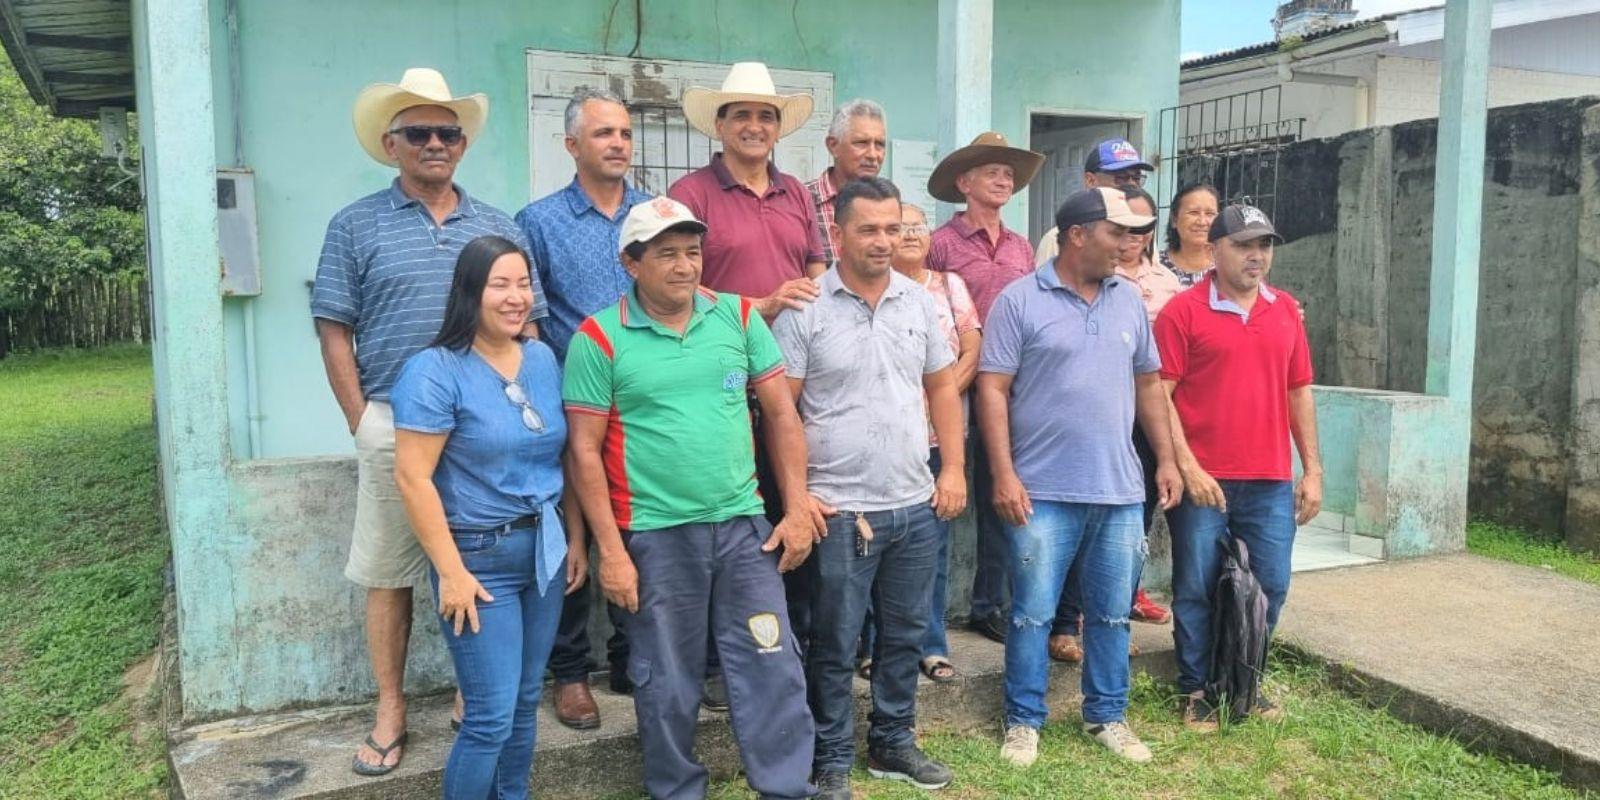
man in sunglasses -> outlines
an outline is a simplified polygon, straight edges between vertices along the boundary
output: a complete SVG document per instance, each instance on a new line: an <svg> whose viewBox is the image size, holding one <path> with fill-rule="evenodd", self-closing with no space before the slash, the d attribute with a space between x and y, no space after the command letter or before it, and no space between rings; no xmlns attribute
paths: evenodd
<svg viewBox="0 0 1600 800"><path fill-rule="evenodd" d="M412 532L394 478L394 425L388 396L406 359L426 346L439 331L457 257L468 242L483 235L501 235L527 250L526 237L507 214L474 198L452 180L459 161L482 129L489 103L483 94L454 97L437 70L408 68L399 84L371 84L357 96L353 115L358 141L370 157L400 172L390 185L339 210L329 223L317 269L311 303L329 383L355 441L359 481L353 538L345 576L366 589L366 634L378 695L376 723L351 766L360 775L383 775L399 766L405 741L406 703L402 691L412 612L413 586L424 576L428 562ZM527 333L537 335L536 319L546 316L544 295L535 273Z"/></svg>

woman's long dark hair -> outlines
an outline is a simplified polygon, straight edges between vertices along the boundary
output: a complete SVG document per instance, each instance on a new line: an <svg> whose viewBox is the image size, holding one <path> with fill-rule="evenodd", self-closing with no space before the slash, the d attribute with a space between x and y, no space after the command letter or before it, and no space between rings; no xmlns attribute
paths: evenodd
<svg viewBox="0 0 1600 800"><path fill-rule="evenodd" d="M518 245L501 236L487 235L472 239L462 250L457 260L441 328L429 346L463 351L472 345L479 323L482 306L482 298L493 263L502 256L513 253L519 254L527 265L532 262Z"/></svg>
<svg viewBox="0 0 1600 800"><path fill-rule="evenodd" d="M1166 237L1166 246L1169 251L1176 252L1181 250L1182 244L1177 227L1177 221L1182 203L1185 197L1196 192L1203 191L1210 193L1216 201L1220 212L1222 201L1220 194L1216 188L1206 183L1194 183L1183 187L1176 193L1170 206L1169 221Z"/></svg>

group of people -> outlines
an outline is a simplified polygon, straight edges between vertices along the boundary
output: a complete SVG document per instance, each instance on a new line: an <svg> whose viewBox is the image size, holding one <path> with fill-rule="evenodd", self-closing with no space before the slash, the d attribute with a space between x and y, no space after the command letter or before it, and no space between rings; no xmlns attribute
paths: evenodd
<svg viewBox="0 0 1600 800"><path fill-rule="evenodd" d="M879 104L858 98L837 109L826 137L832 163L808 184L777 169L771 153L814 112L809 95L778 93L764 64L736 63L719 89L688 88L681 99L687 123L722 144L710 161L655 197L629 184L634 134L625 100L604 90L579 89L565 109L565 145L576 171L571 183L510 216L471 196L452 178L489 111L484 95L453 96L440 73L421 67L361 91L353 115L362 148L400 173L390 186L338 210L327 228L311 301L329 381L357 446L360 485L347 577L367 590L366 630L378 692L377 720L351 765L363 776L394 770L407 742L403 680L415 583L430 580L457 678L456 739L443 773L445 798L527 797L544 672L553 672L555 715L572 728L601 724L587 678L592 594L608 601L610 688L634 696L647 792L654 798L703 798L708 774L692 753L699 708L727 708L750 786L763 797L848 799L855 758L853 676L871 681L867 771L937 790L955 777L918 747L914 731L918 680L957 680L946 634L950 522L968 507L969 456L978 534L970 627L1005 645L1003 760L1025 767L1036 759L1051 660L1082 662L1083 732L1121 758L1147 762L1152 754L1126 724L1131 620L1165 621L1170 614L1138 589L1153 511L1165 508L1173 539L1173 611L1184 724L1214 731L1219 713L1205 690L1214 585L1225 536L1246 540L1274 622L1287 592L1293 530L1320 509L1321 482L1305 332L1295 299L1266 283L1277 235L1266 214L1197 185L1176 197L1164 252L1153 251L1156 202L1140 188L1151 167L1125 139L1100 143L1037 250L1002 222L1001 210L1045 162L991 131L944 157L928 180L930 195L965 207L939 228L882 176L888 124ZM1304 469L1298 483L1291 472L1291 435ZM1282 713L1260 697L1262 716Z"/></svg>

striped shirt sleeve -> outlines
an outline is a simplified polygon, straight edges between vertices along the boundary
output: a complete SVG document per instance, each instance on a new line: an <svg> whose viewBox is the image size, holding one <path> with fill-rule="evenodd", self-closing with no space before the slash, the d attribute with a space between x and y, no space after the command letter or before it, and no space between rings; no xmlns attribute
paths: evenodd
<svg viewBox="0 0 1600 800"><path fill-rule="evenodd" d="M338 214L329 222L318 263L312 291L311 312L313 317L327 319L353 327L357 321L361 305L359 265L356 258L354 241L348 214Z"/></svg>

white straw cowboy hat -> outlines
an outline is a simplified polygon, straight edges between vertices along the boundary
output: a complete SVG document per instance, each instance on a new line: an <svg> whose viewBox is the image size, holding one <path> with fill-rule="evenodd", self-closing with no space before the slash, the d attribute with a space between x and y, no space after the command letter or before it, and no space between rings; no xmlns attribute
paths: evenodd
<svg viewBox="0 0 1600 800"><path fill-rule="evenodd" d="M485 94L479 93L457 97L452 95L444 78L436 69L418 67L407 69L398 84L376 83L367 86L358 94L353 109L353 123L358 140L367 153L381 163L392 166L397 164L384 150L382 139L394 117L407 108L426 105L437 105L453 111L466 139L471 142L481 133L488 114L488 100Z"/></svg>
<svg viewBox="0 0 1600 800"><path fill-rule="evenodd" d="M778 134L780 138L793 132L803 125L813 112L813 98L805 94L779 95L766 65L760 62L741 62L733 64L720 89L714 90L702 87L690 87L683 92L682 105L686 119L695 129L712 138L716 138L715 121L717 110L727 104L741 102L758 102L774 106L779 110L780 125Z"/></svg>
<svg viewBox="0 0 1600 800"><path fill-rule="evenodd" d="M954 203L965 203L965 198L956 187L956 178L975 167L993 163L1011 165L1014 172L1014 191L1020 191L1034 178L1046 159L1045 155L1009 145L1002 134L992 131L979 134L968 146L956 150L942 159L928 179L928 193L939 200Z"/></svg>

